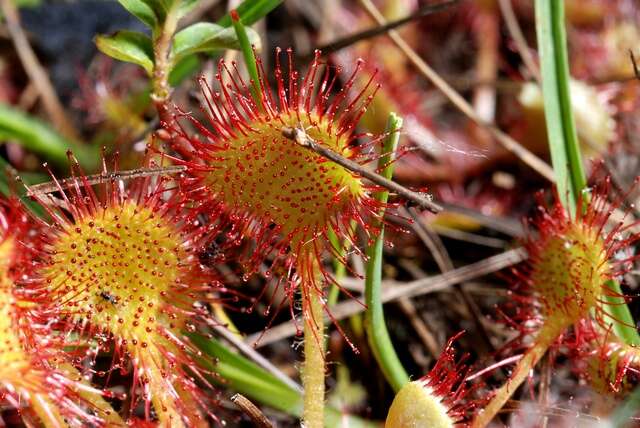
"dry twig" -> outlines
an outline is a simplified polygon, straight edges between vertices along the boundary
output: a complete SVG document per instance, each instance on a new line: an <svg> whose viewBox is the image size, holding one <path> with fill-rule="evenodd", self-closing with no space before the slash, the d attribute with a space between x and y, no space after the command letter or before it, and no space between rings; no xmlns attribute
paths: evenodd
<svg viewBox="0 0 640 428"><path fill-rule="evenodd" d="M455 284L471 280L500 270L518 263L526 259L526 252L521 248L516 248L463 267L452 270L443 274L405 283L391 282L382 282L385 287L381 301L385 303L404 297L409 297L441 291ZM265 332L261 332L248 336L246 341L250 346L259 347L287 338L296 334L300 320L292 320L273 327ZM361 312L367 308L360 302L355 300L349 300L336 304L332 309L332 320L337 321Z"/></svg>
<svg viewBox="0 0 640 428"><path fill-rule="evenodd" d="M367 170L358 164L319 144L308 136L301 128L282 127L282 135L294 141L301 146L318 154L371 181L376 184L396 193L401 196L422 207L434 213L438 213L443 209L440 206L421 194L410 190L405 187L374 172Z"/></svg>
<svg viewBox="0 0 640 428"><path fill-rule="evenodd" d="M476 124L487 129L500 144L507 150L513 154L548 180L554 182L555 180L553 171L551 167L493 124L483 120L478 115L470 104L443 79L424 61L417 54L404 40L395 30L389 30L387 34L397 46L407 57L418 70L422 74L429 80L463 113ZM372 18L374 18L379 25L383 25L387 22L370 0L359 0Z"/></svg>
<svg viewBox="0 0 640 428"><path fill-rule="evenodd" d="M454 265L443 243L438 236L417 214L413 209L409 208L404 210L414 219L413 229L432 254L441 272L444 273L454 270ZM482 321L483 316L478 306L461 285L462 284L454 284L454 290L462 299L473 320L475 327L480 333L487 348L493 350L493 347L489 335L486 330Z"/></svg>
<svg viewBox="0 0 640 428"><path fill-rule="evenodd" d="M181 165L173 166L150 168L140 168L132 170L123 171L105 172L87 176L82 178L82 182L91 185L101 184L117 180L128 180L138 178L149 177L167 174L179 173L185 171L186 167ZM44 195L66 189L78 183L78 177L72 177L61 180L58 180L29 186L27 186L27 196Z"/></svg>
<svg viewBox="0 0 640 428"><path fill-rule="evenodd" d="M231 397L231 401L241 408L246 415L252 420L256 427L261 428L274 428L274 426L268 419L260 410L257 406L256 406L248 399L242 395L238 393Z"/></svg>
<svg viewBox="0 0 640 428"><path fill-rule="evenodd" d="M541 82L540 73L538 67L528 46L515 14L510 0L498 0L499 6L509 32L524 64L527 70L535 80L539 83Z"/></svg>
<svg viewBox="0 0 640 428"><path fill-rule="evenodd" d="M388 31L399 27L411 22L432 14L445 10L461 1L459 0L446 0L439 3L423 5L418 10L403 18L389 22L384 25L369 29L353 34L347 36L326 44L318 48L324 55L330 54L360 41L376 37ZM312 58L313 52L303 56L303 60L307 60Z"/></svg>

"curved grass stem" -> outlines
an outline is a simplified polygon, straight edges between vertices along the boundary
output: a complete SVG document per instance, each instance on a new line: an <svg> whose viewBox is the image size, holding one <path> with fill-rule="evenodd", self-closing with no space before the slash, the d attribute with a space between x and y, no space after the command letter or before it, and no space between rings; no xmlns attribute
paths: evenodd
<svg viewBox="0 0 640 428"><path fill-rule="evenodd" d="M606 302L603 308L604 312L609 315L608 319L610 319L609 323L615 335L628 345L636 346L640 346L640 336L635 326L635 322L628 306L625 302L621 288L618 282L612 280L607 282L606 286L611 292L605 292L603 297Z"/></svg>
<svg viewBox="0 0 640 428"><path fill-rule="evenodd" d="M367 308L365 315L365 327L367 332L368 340L374 355L385 377L396 392L410 380L396 353L386 327L381 297L382 296L381 275L383 260L384 229L382 221L380 220L374 225L374 229L379 229L379 233L375 236L373 244L368 246L366 250L368 261L366 266L365 297ZM383 154L378 165L383 177L390 179L393 171L393 158L399 139L399 130L402 125L402 119L394 113L390 113L387 125L387 136L383 145ZM389 193L388 191L381 191L373 196L379 201L386 204ZM378 213L381 220L384 214L383 208Z"/></svg>
<svg viewBox="0 0 640 428"><path fill-rule="evenodd" d="M569 87L570 81L565 29L564 24L564 3L553 0L536 0L535 4L536 12L536 28L541 66L542 89L543 93L545 117L549 140L552 163L556 177L556 184L561 200L571 213L575 214L576 204L583 190L586 186L586 178L582 162L579 143L572 108Z"/></svg>

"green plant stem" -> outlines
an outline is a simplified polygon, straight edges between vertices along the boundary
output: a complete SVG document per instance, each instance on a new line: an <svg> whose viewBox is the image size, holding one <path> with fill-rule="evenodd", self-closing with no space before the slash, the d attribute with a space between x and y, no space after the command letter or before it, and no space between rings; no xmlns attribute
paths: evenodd
<svg viewBox="0 0 640 428"><path fill-rule="evenodd" d="M262 109L261 85L255 56L252 45L251 45L244 26L240 17L236 10L232 10L230 14L233 26L238 39L245 62L252 84L250 88L253 97L258 107Z"/></svg>
<svg viewBox="0 0 640 428"><path fill-rule="evenodd" d="M536 16L536 29L540 54L542 85L546 121L553 166L556 177L556 184L560 200L572 215L576 215L576 206L581 199L583 208L588 202L584 193L587 183L583 166L570 97L570 80L565 25L564 2L553 0L535 0ZM608 304L605 310L612 316L610 323L616 335L628 345L640 344L640 336L635 327L635 322L628 307L620 297L603 295ZM615 295L622 295L620 285L614 281L610 281L607 285Z"/></svg>
<svg viewBox="0 0 640 428"><path fill-rule="evenodd" d="M323 306L320 293L313 289L314 284L302 284L302 302L304 315L304 360L301 375L304 391L303 421L305 428L323 428L324 424L325 390L325 362L324 339L324 321ZM319 266L314 262L314 274L319 271ZM321 277L317 273L316 278Z"/></svg>
<svg viewBox="0 0 640 428"><path fill-rule="evenodd" d="M178 13L180 2L176 0L167 12L165 19L157 33L153 35L154 63L154 67L152 75L152 92L151 96L157 109L160 120L166 123L170 123L172 119L169 114L169 108L168 103L171 92L171 87L169 83L169 75L171 68L171 63L170 56L172 40L177 28L179 17Z"/></svg>
<svg viewBox="0 0 640 428"><path fill-rule="evenodd" d="M384 229L382 221L377 220L373 230L380 229L374 238L374 242L365 249L368 260L366 266L365 293L365 300L367 307L365 315L365 327L370 345L374 355L385 377L396 393L410 380L396 353L386 327L381 299L382 289L381 283L383 259ZM402 119L392 112L388 119L386 131L388 135L383 144L383 156L379 159L378 168L384 177L390 179L393 171L393 160L399 137L399 130L402 125ZM374 194L375 199L383 203L387 203L389 191L381 191ZM381 219L384 214L384 208L378 212Z"/></svg>
<svg viewBox="0 0 640 428"><path fill-rule="evenodd" d="M334 250L340 257L344 258L349 248L348 240L346 239L341 242L339 238L333 230L330 228L328 233L330 242L334 249ZM334 278L338 282L346 276L346 266L342 261L335 259L333 264L334 270ZM327 301L328 306L330 307L336 304L340 293L340 289L337 284L333 284L330 289ZM350 229L353 230L356 226L354 220L350 224Z"/></svg>

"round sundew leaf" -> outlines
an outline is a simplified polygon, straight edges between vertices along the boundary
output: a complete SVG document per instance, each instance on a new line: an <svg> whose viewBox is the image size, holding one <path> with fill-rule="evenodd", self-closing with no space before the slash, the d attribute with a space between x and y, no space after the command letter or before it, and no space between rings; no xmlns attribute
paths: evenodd
<svg viewBox="0 0 640 428"><path fill-rule="evenodd" d="M53 370L42 363L56 354L57 346L53 341L47 341L45 346L41 340L45 335L42 326L35 327L36 322L31 311L38 311L38 303L27 298L14 283L9 274L10 265L15 256L16 240L12 237L4 237L0 245L0 405L13 404L24 401L46 425L57 426L64 422L63 413L69 421L80 422L81 414L77 412L72 412L62 397L72 401L76 396L61 380L62 374L53 375Z"/></svg>
<svg viewBox="0 0 640 428"><path fill-rule="evenodd" d="M578 223L571 222L562 234L547 237L533 258L533 269L531 275L531 280L540 299L546 317L566 325L572 324L587 314L589 310L597 304L602 292L602 287L606 280L609 268L606 259L606 253L603 241L595 235L595 231Z"/></svg>
<svg viewBox="0 0 640 428"><path fill-rule="evenodd" d="M447 408L442 404L440 399L431 394L429 388L416 381L406 384L397 394L389 410L385 424L385 428L422 428L426 427L435 428L454 428L454 423L447 412Z"/></svg>
<svg viewBox="0 0 640 428"><path fill-rule="evenodd" d="M180 236L149 209L130 203L126 203L121 207L113 207L69 225L53 244L55 252L48 267L44 270L44 276L54 284L63 284L65 293L62 298L69 312L82 319L89 319L92 323L117 336L132 341L140 341L153 340L161 324L176 323L174 330L179 331L180 324L167 315L164 304L180 281L180 262L187 256L181 246Z"/></svg>
<svg viewBox="0 0 640 428"><path fill-rule="evenodd" d="M37 377L38 371L32 366L32 362L25 349L20 338L19 320L16 311L19 304L12 290L14 286L8 275L9 263L14 246L14 239L6 238L0 245L0 345L0 388L10 385L19 391L23 388L29 386L36 387L43 382L30 383L36 380L43 381ZM25 375L30 372L34 373L29 376Z"/></svg>
<svg viewBox="0 0 640 428"><path fill-rule="evenodd" d="M269 273L279 272L291 286L286 289L292 293L304 281L314 282L313 263L321 259L330 247L328 235L330 229L346 239L354 240L352 223L362 227L369 235L375 234L377 226L368 219L378 215L378 209L384 204L371 196L371 188L359 174L329 160L297 142L302 133L316 143L365 168L376 158L375 147L383 137L369 134L357 134L355 130L360 118L370 104L377 89L372 76L364 86L354 87L363 65L359 60L339 91L336 87L341 71L321 61L319 51L303 76L294 68L293 50L287 49L286 65L281 64L280 49L276 49L275 71L276 87L273 91L263 83L269 81L260 58L255 58L260 85L249 84L236 73L234 64L219 63L215 89L201 79L202 87L210 128L191 117L187 118L200 130L200 135L191 135L184 129L177 131L192 143L190 147L172 146L187 168L185 192L199 198L207 208L228 216L225 222L232 227L227 236L228 242L239 242L246 237L256 241L255 248L239 256L247 277L258 268L264 256L275 256ZM292 139L287 130L296 129L298 137Z"/></svg>
<svg viewBox="0 0 640 428"><path fill-rule="evenodd" d="M132 388L132 404L141 398L153 404L159 423L163 426L190 426L193 421L202 420L201 406L206 400L193 376L201 376L198 365L189 354L191 345L184 335L184 331L195 331L195 323L201 313L195 305L200 291L206 288L206 279L200 278L197 287L190 288L194 279L197 262L184 245L184 238L173 217L165 215L152 203L148 206L134 199L92 208L81 204L73 223L59 224L60 230L51 237L49 258L39 269L37 274L60 305L61 318L72 330L89 325L94 338L100 337L98 348L113 339L120 360L130 359L134 368L134 378Z"/></svg>
<svg viewBox="0 0 640 428"><path fill-rule="evenodd" d="M326 160L319 155L307 150L281 134L280 125L304 127L308 135L316 141L344 155L350 154L346 139L337 138L326 131L327 123L320 118L291 114L282 114L276 123L268 122L258 122L250 124L253 129L245 134L239 134L216 152L211 164L219 167L206 172L204 179L210 189L231 207L252 212L258 217L274 224L280 233L296 246L301 244L327 228L336 216L349 211L354 203L365 194L363 182L345 168Z"/></svg>

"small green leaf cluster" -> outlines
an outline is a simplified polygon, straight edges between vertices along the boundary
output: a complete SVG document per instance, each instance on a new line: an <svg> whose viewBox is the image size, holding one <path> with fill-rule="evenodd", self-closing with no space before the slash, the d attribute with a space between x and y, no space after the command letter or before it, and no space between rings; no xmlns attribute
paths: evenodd
<svg viewBox="0 0 640 428"><path fill-rule="evenodd" d="M197 3L197 0L119 0L122 6L141 21L150 31L150 35L141 32L126 30L122 30L110 35L98 35L95 39L98 49L110 57L141 66L150 77L153 73L155 64L154 48L156 40L164 34L168 22L172 22L174 26L192 10ZM240 44L233 29L229 28L230 22L226 25L207 22L197 22L176 32L173 36L169 58L169 72L177 68L182 64L192 60L194 55L203 53L209 54L226 49L240 49ZM251 43L259 49L260 45L260 39L258 33L251 28L247 28L247 33ZM245 19L251 22L251 14Z"/></svg>

